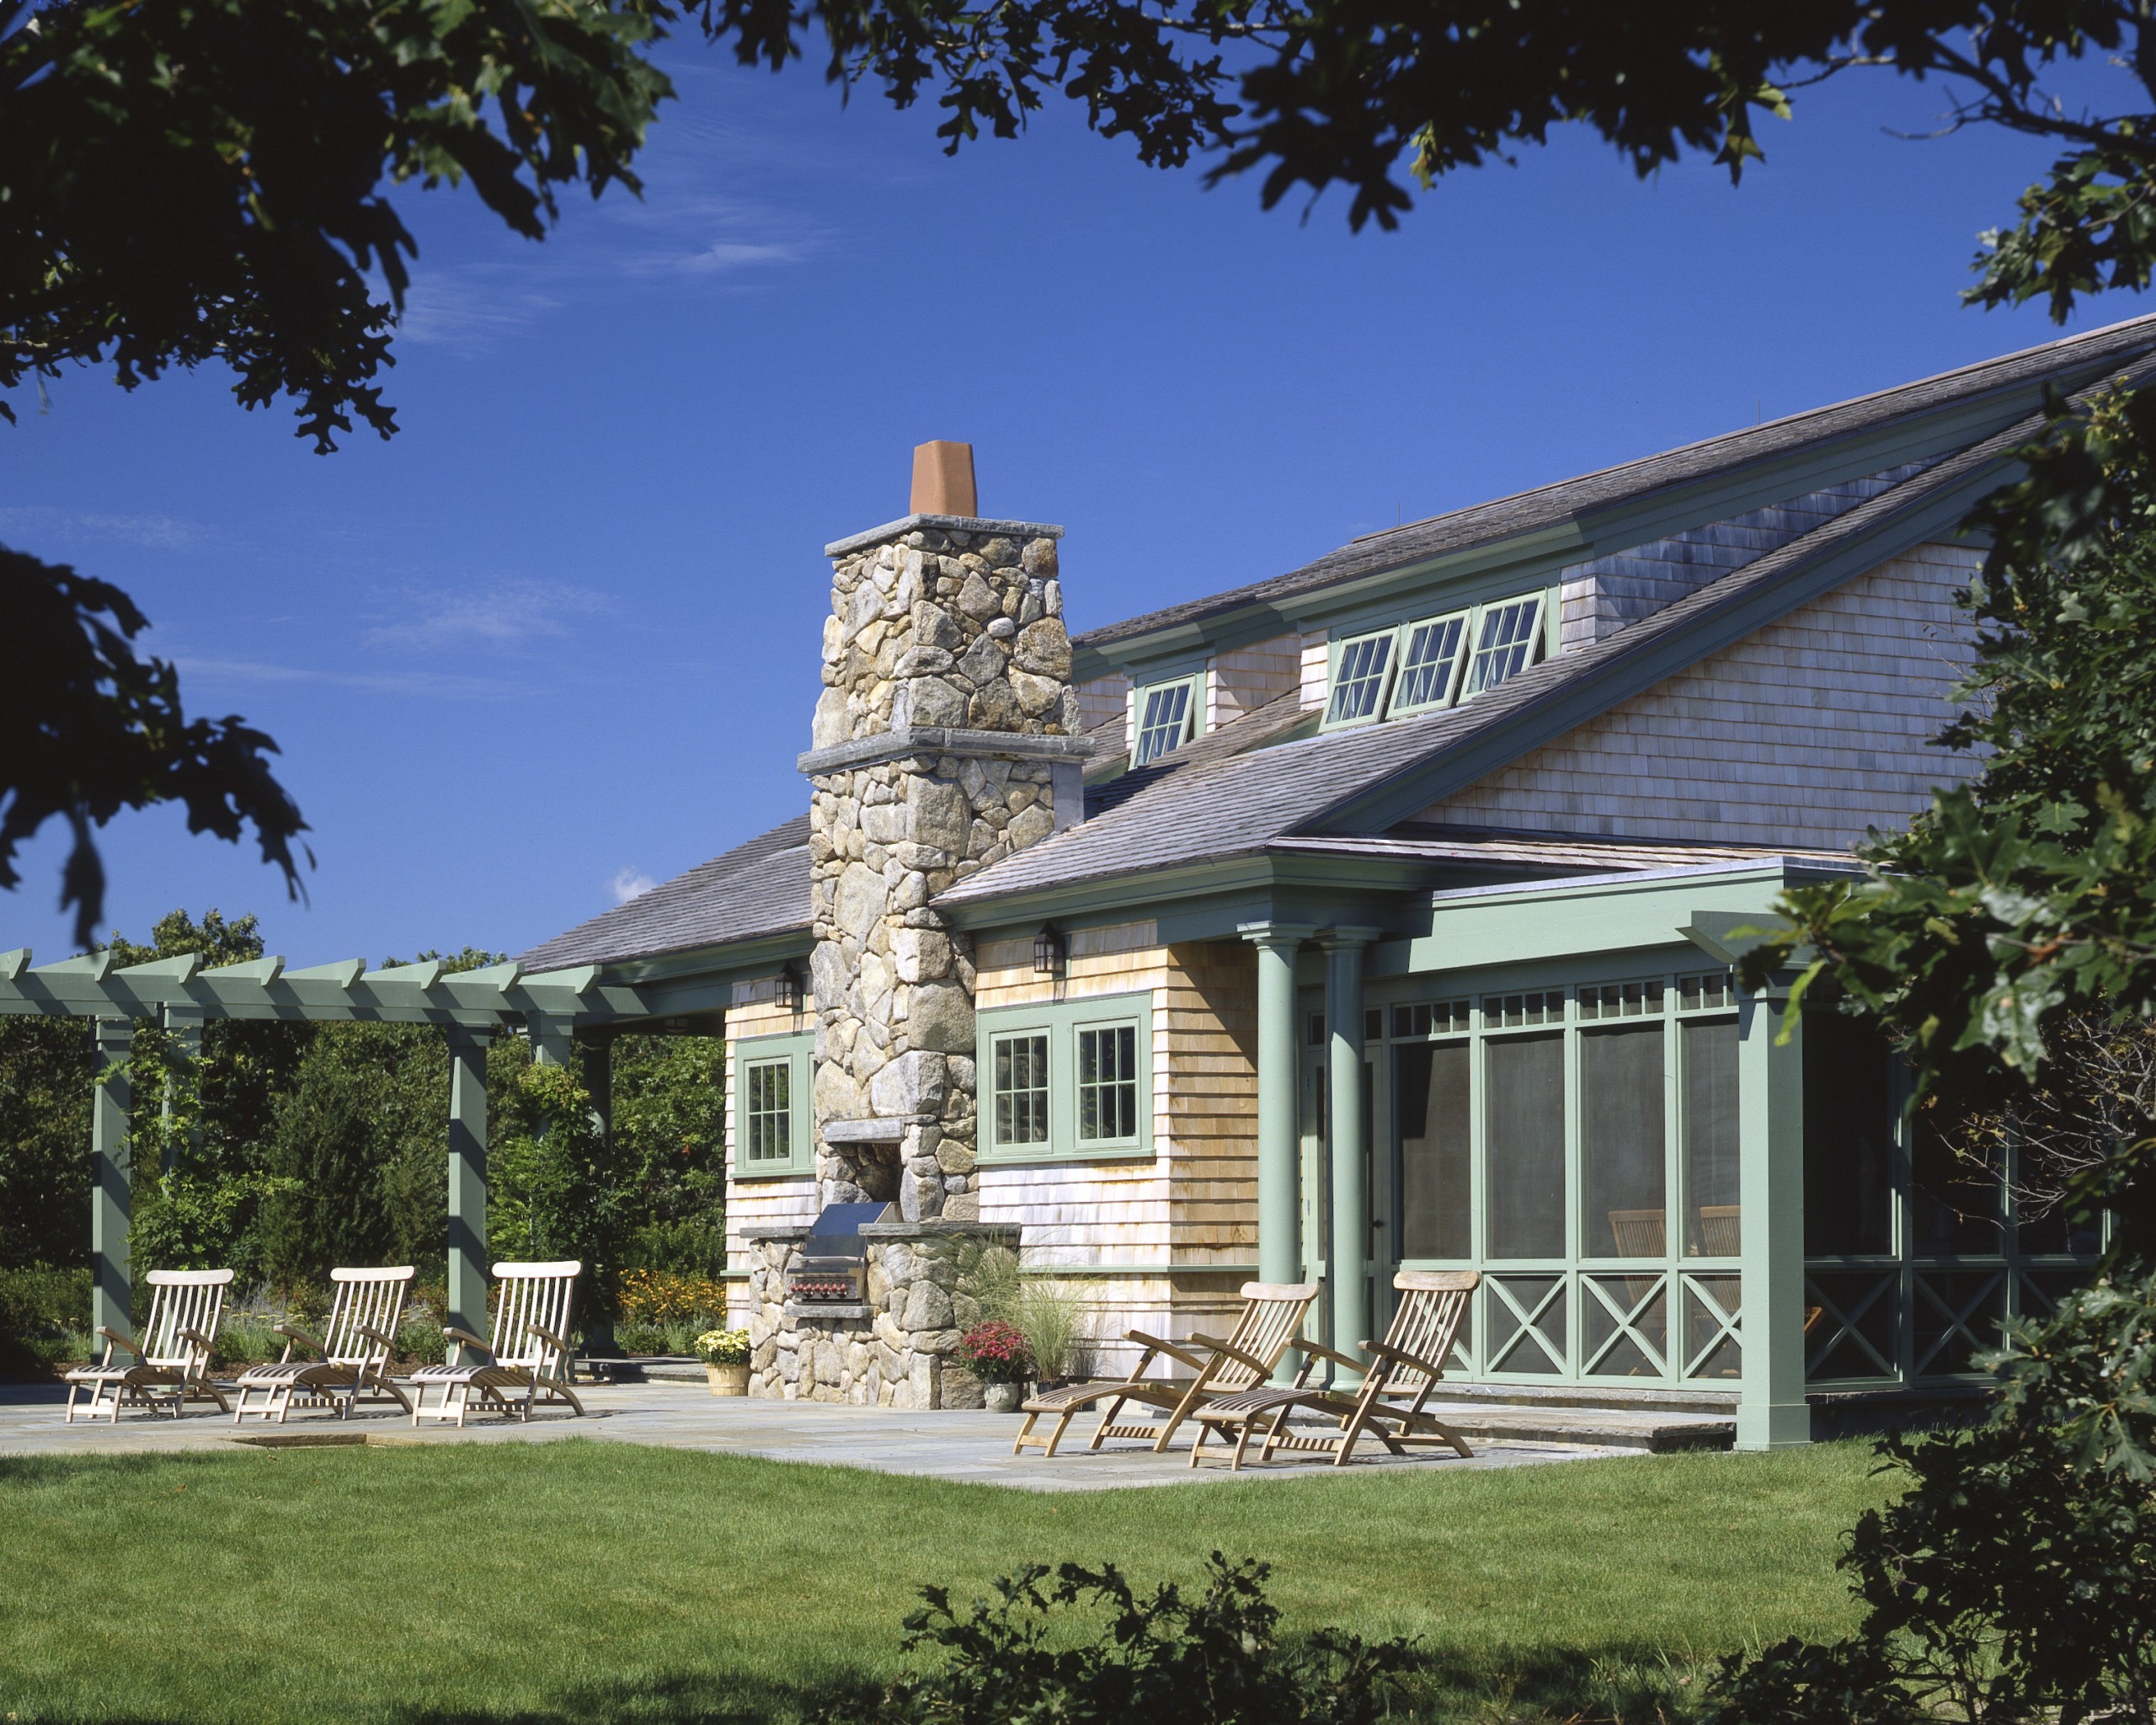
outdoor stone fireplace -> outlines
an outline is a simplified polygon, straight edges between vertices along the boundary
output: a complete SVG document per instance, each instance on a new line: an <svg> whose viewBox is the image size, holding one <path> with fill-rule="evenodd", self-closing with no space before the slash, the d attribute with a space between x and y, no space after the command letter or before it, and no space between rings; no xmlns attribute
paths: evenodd
<svg viewBox="0 0 2156 1725"><path fill-rule="evenodd" d="M826 547L834 571L812 747L798 761L809 780L815 1027L812 1106L818 1206L873 1200L896 1204L894 1218L861 1231L868 1240L868 1296L860 1311L807 1311L786 1298L786 1279L806 1229L751 1231L755 1392L918 1407L978 1404L979 1386L947 1362L966 1317L953 1259L955 1243L978 1233L974 973L971 942L933 907L933 899L958 881L1080 819L1086 743L1079 735L1054 526L975 516L970 448L946 443L917 451L912 515Z"/></svg>

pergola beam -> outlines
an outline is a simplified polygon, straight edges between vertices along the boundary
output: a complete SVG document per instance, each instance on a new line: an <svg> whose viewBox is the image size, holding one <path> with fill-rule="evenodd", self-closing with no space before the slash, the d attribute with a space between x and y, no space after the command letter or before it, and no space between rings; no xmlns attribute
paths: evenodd
<svg viewBox="0 0 2156 1725"><path fill-rule="evenodd" d="M367 973L360 959L291 971L276 958L204 970L197 955L115 969L108 953L32 968L27 948L0 955L0 1013L151 1018L172 1006L195 1006L213 1017L296 1021L419 1023L488 1029L537 1015L585 1024L644 1017L652 1011L642 991L630 985L599 983L595 966L527 975L514 963L446 975L437 960Z"/></svg>

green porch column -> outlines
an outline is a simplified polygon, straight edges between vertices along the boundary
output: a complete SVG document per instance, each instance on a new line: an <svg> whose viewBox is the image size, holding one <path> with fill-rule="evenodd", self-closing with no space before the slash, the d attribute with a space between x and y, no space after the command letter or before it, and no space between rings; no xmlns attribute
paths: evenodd
<svg viewBox="0 0 2156 1725"><path fill-rule="evenodd" d="M573 1023L567 1019L535 1013L526 1018L535 1065L567 1070L571 1066L575 1054Z"/></svg>
<svg viewBox="0 0 2156 1725"><path fill-rule="evenodd" d="M1810 1415L1806 1393L1804 1316L1803 1047L1801 1027L1780 1044L1788 984L1779 977L1758 995L1745 996L1741 1004L1739 1071L1742 1365L1737 1434L1738 1449L1764 1450L1809 1442Z"/></svg>
<svg viewBox="0 0 2156 1725"><path fill-rule="evenodd" d="M444 1028L451 1065L448 1139L448 1322L482 1337L488 1335L486 1166L488 1140L486 1053L492 1033L482 1029L451 1025Z"/></svg>
<svg viewBox="0 0 2156 1725"><path fill-rule="evenodd" d="M1302 1258L1299 1233L1299 1141L1296 1015L1296 965L1301 943L1314 932L1307 926L1267 922L1243 926L1240 932L1257 950L1257 1123L1258 1279L1269 1284L1292 1284L1300 1279Z"/></svg>
<svg viewBox="0 0 2156 1725"><path fill-rule="evenodd" d="M1371 1228L1369 1170L1363 1152L1366 1128L1363 1097L1364 990L1364 948L1380 932L1370 928L1337 927L1321 932L1318 937L1326 953L1326 1094L1331 1169L1331 1228L1327 1256L1332 1348L1353 1357L1369 1332L1369 1268Z"/></svg>
<svg viewBox="0 0 2156 1725"><path fill-rule="evenodd" d="M129 1123L131 1087L127 1069L134 1026L129 1018L99 1018L95 1022L95 1076L92 1117L93 1182L91 1224L93 1280L91 1321L93 1327L109 1327L123 1335L132 1336L129 1236L131 1207Z"/></svg>

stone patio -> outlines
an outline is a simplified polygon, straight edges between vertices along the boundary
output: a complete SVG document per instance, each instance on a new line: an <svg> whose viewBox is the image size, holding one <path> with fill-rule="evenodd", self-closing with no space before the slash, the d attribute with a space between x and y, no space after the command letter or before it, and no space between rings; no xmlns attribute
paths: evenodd
<svg viewBox="0 0 2156 1725"><path fill-rule="evenodd" d="M430 1421L417 1429L389 1403L363 1408L350 1423L297 1411L282 1428L252 1420L241 1430L205 1403L181 1418L125 1412L118 1423L63 1423L64 1390L46 1384L0 1385L0 1456L181 1452L246 1453L245 1438L394 1445L543 1441L574 1437L753 1456L779 1461L857 1466L899 1474L1049 1492L1340 1475L1327 1465L1283 1461L1231 1474L1224 1465L1191 1469L1185 1441L1164 1455L1126 1443L1090 1453L1082 1437L1054 1460L1010 1453L1019 1417L964 1411L905 1411L710 1396L702 1386L659 1382L579 1387L588 1415L579 1419L563 1410L539 1413L528 1425L481 1415L463 1430ZM1627 1451L1592 1445L1478 1440L1474 1460L1428 1454L1394 1460L1376 1445L1352 1468L1405 1467L1446 1471L1619 1456Z"/></svg>

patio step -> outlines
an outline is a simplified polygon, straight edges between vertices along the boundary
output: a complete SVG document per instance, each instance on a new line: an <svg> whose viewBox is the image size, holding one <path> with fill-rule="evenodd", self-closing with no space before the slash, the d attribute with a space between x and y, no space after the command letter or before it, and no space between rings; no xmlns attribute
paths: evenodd
<svg viewBox="0 0 2156 1725"><path fill-rule="evenodd" d="M1524 1405L1479 1397L1430 1403L1428 1409L1471 1442L1478 1440L1593 1446L1657 1453L1694 1450L1728 1450L1733 1446L1737 1423L1732 1416L1660 1408L1566 1405L1558 1402Z"/></svg>

